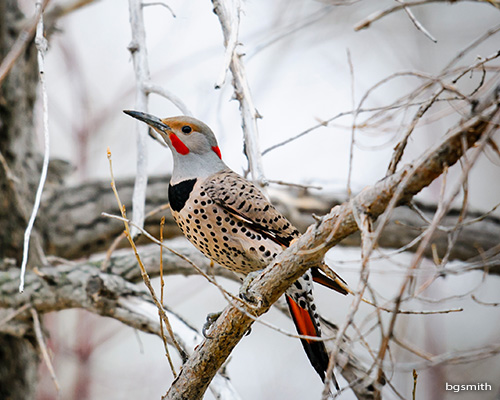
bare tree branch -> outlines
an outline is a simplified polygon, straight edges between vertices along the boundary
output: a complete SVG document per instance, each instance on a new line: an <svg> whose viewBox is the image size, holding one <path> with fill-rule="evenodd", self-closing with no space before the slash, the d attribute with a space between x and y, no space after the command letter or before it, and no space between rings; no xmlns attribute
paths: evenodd
<svg viewBox="0 0 500 400"><path fill-rule="evenodd" d="M390 7L386 9L375 12L361 21L357 23L354 27L355 30L359 30L367 28L374 22L394 12L399 11L403 9L406 10L410 7L418 6L427 5L431 3L450 3L449 0L415 0L413 1L398 2L401 4ZM499 2L495 0L482 1L484 3L489 3L493 6L498 7L500 6ZM453 0L451 3L462 1L480 1L482 0Z"/></svg>
<svg viewBox="0 0 500 400"><path fill-rule="evenodd" d="M35 34L36 28L45 8L50 0L44 0L41 7L37 8L34 16L21 31L16 41L11 48L9 52L3 59L0 65L0 84L1 84L13 66L16 61L22 54Z"/></svg>
<svg viewBox="0 0 500 400"><path fill-rule="evenodd" d="M110 265L113 273L107 273L100 270L102 259L77 264L44 267L26 272L25 290L23 294L16 293L19 268L13 264L4 269L0 269L0 308L10 310L9 320L0 318L0 332L23 336L31 329L29 324L23 322L33 318L26 308L31 305L39 314L71 308L81 308L99 315L110 317L136 329L160 336L160 327L158 317L158 311L147 292L125 279L141 280L134 255L129 252L112 258ZM174 312L165 307L176 339L188 354L201 340L201 335ZM231 400L240 398L227 377L220 376L214 380L211 389L218 398ZM165 258L168 273L192 273L192 267L186 268L187 263L179 258L166 254ZM158 262L149 266L158 276L159 251L157 246L150 246L144 259L150 261L154 259ZM12 318L17 318L14 324L10 323ZM22 309L17 313L11 310Z"/></svg>
<svg viewBox="0 0 500 400"><path fill-rule="evenodd" d="M162 87L154 84L151 82L143 82L143 90L148 94L153 93L163 97L167 99L173 103L184 115L192 116L192 113L184 102L177 96L173 93ZM157 140L161 143L163 142L162 139Z"/></svg>
<svg viewBox="0 0 500 400"><path fill-rule="evenodd" d="M73 0L68 2L62 3L58 3L54 6L49 9L46 14L46 19L49 25L53 25L54 21L71 13L91 4L99 0Z"/></svg>
<svg viewBox="0 0 500 400"><path fill-rule="evenodd" d="M405 7L404 10L407 14L410 19L416 27L419 30L427 37L432 41L437 44L437 41L432 35L418 20L413 13L409 7ZM400 4L405 4L403 0L397 0Z"/></svg>
<svg viewBox="0 0 500 400"><path fill-rule="evenodd" d="M88 183L70 188L63 187L46 194L37 226L44 238L46 251L50 254L67 258L78 258L95 251L105 251L123 230L122 223L102 216L101 211L117 215L119 211L108 181ZM455 245L450 252L450 260L473 261L467 268L484 269L486 260L489 273L500 274L500 250L494 251L500 231L500 219L491 214L468 211L468 217L463 223ZM348 200L345 196L336 195L299 189L269 187L268 192L272 201L302 233L314 220L313 215L324 215L334 206ZM436 210L436 206L413 202L414 208L400 207L393 211L391 218L378 242L379 249L400 249L399 251L415 251L418 238L432 218ZM168 202L167 193L168 177L150 177L146 203L146 213ZM432 240L438 254L443 256L446 251L451 227L456 225L460 210L452 209L447 214L434 234ZM159 221L162 215L166 217L165 237L170 238L182 235L167 209L146 219L145 226L147 231L159 238ZM117 180L117 187L126 206L130 209L134 180L130 179ZM341 245L359 247L360 243L360 235L354 234L342 241ZM425 252L426 257L432 258L432 251L429 247ZM129 246L124 239L119 247ZM393 252L384 252L388 255Z"/></svg>
<svg viewBox="0 0 500 400"><path fill-rule="evenodd" d="M142 0L129 0L129 7L130 23L132 31L132 40L128 47L132 57L136 79L136 96L135 109L142 111L148 111L148 96L143 87L145 83L150 81L150 74L147 53L145 28L142 7ZM147 168L147 163L148 159L146 142L148 137L149 128L143 124L136 123L137 165L132 208L132 219L138 226L142 227L144 223L146 190L148 181ZM132 238L137 235L138 231L134 228L132 231Z"/></svg>
<svg viewBox="0 0 500 400"><path fill-rule="evenodd" d="M260 274L248 288L257 300L255 304L247 305L246 313L234 306L227 307L212 328L213 338L204 341L192 355L184 366L179 376L163 399L201 399L211 379L252 324L253 320L247 313L259 316L268 311L271 305L283 294L286 289L310 267L319 264L328 250L359 229L355 216L354 209L375 219L395 205L407 203L416 194L428 185L442 173L444 169L456 163L463 155L465 150L473 146L491 126L489 122L499 115L498 97L495 97L487 111L481 115L464 120L437 145L424 154L412 165L407 165L399 171L365 190L348 202L333 208L329 214L323 217L287 249L277 256L273 263ZM373 381L367 379L365 387L373 388ZM465 139L466 148L462 148L462 138Z"/></svg>
<svg viewBox="0 0 500 400"><path fill-rule="evenodd" d="M44 36L43 8L46 4L38 0L36 4L37 14L41 13L37 24L35 41L37 50L38 58L39 75L41 90L43 117L44 151L44 154L40 177L31 214L24 234L23 251L23 257L21 265L19 291L22 292L24 288L24 276L28 262L30 239L32 231L38 212L47 175L49 162L50 142L49 128L48 105L47 88L45 78L45 65L44 61L48 45L47 41Z"/></svg>
<svg viewBox="0 0 500 400"><path fill-rule="evenodd" d="M102 271L103 256L94 257L90 260L73 264L44 267L27 272L25 293L21 294L16 293L16 264L7 264L0 268L0 307L6 309L0 317L0 331L22 337L31 328L24 322L24 317L28 318L27 309L32 306L39 312L43 313L70 308L82 308L97 314L114 318L132 327L148 333L161 334L158 318L158 311L151 299L145 291L132 284L143 281L134 255L128 249L115 252L109 261L107 271ZM182 238L169 241L168 246L187 257L205 272L239 281L233 273L217 265L211 266L210 261ZM171 310L165 307L176 339L189 354L202 340L202 337ZM347 380L354 384L368 373L361 363L349 350L351 345L348 339L341 343L343 366ZM190 263L168 251L163 251L164 275L192 275L197 273ZM141 257L149 275L154 277L159 275L160 253L157 244L140 247ZM216 376L215 386L219 392L223 390L232 393L230 398L238 398L229 382L224 384L225 378ZM333 337L337 328L325 320L324 332ZM288 316L287 307L277 307Z"/></svg>
<svg viewBox="0 0 500 400"><path fill-rule="evenodd" d="M241 55L236 52L240 14L240 0L213 0L214 10L220 21L224 37L224 43L226 50L224 68L229 67L233 76L233 84L236 97L240 104L240 108L242 116L242 125L244 137L244 151L249 163L249 169L253 180L262 186L265 182L264 172L262 162L262 155L260 151L259 138L257 120L260 116L253 103L249 85ZM221 82L217 81L216 88L220 87ZM226 63L229 58L230 62Z"/></svg>

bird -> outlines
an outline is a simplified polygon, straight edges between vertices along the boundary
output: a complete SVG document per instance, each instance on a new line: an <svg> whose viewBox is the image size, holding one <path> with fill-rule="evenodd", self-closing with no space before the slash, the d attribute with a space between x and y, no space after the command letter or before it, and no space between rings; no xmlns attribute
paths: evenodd
<svg viewBox="0 0 500 400"><path fill-rule="evenodd" d="M267 267L277 255L301 235L289 220L276 209L255 184L230 169L223 161L217 140L211 129L204 122L189 116L179 116L160 119L153 115L138 111L124 110L126 114L147 124L157 132L173 154L173 170L168 188L168 197L173 218L186 238L208 258L234 272L241 280ZM320 265L310 269L286 290L285 298L298 333L305 336L321 337L320 319L314 302L312 280L346 295L349 291L345 282L334 274L332 279L321 272ZM313 367L324 383L329 361L329 356L323 341L301 338L302 345ZM333 374L332 381L338 391L339 386Z"/></svg>

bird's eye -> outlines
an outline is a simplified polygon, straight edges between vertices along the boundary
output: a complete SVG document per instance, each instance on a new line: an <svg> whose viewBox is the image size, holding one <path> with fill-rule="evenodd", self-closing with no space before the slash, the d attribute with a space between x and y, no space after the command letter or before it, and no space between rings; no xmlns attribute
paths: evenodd
<svg viewBox="0 0 500 400"><path fill-rule="evenodd" d="M192 128L190 126L186 125L181 128L181 129L183 133L188 134L192 132Z"/></svg>

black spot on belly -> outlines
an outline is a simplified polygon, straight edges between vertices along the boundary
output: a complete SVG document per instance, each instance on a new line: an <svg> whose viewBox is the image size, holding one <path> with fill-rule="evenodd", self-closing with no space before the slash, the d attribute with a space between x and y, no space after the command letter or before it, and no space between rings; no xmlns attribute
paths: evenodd
<svg viewBox="0 0 500 400"><path fill-rule="evenodd" d="M169 185L168 190L168 195L171 209L177 212L181 211L189 197L189 196L192 191L197 179L189 179L181 182L175 185Z"/></svg>

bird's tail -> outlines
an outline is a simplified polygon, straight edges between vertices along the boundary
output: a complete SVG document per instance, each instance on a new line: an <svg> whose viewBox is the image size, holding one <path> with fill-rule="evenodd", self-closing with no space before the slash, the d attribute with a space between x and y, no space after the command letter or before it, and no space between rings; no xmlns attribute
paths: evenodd
<svg viewBox="0 0 500 400"><path fill-rule="evenodd" d="M317 316L314 313L312 303L303 303L301 298L297 303L291 296L287 294L286 299L294 322L298 333L301 335L321 338L321 333ZM304 349L310 362L321 378L324 383L326 372L328 368L329 358L324 342L316 340L303 338L301 341ZM339 386L333 374L332 379L337 390L339 390Z"/></svg>

